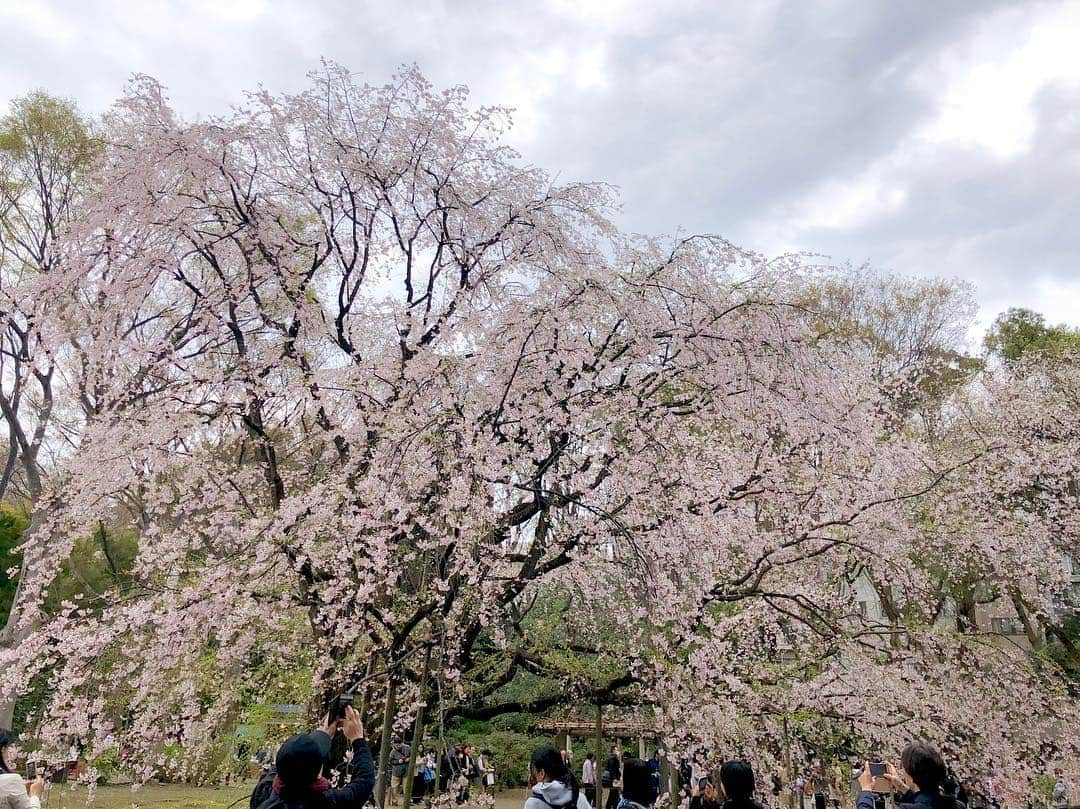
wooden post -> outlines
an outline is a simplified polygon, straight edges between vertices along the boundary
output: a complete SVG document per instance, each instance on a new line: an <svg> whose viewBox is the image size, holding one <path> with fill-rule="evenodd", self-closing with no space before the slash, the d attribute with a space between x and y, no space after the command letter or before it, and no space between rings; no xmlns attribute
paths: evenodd
<svg viewBox="0 0 1080 809"><path fill-rule="evenodd" d="M660 772L659 789L661 796L666 788L666 785L669 779L670 765L669 754L665 749L660 758ZM658 739L656 744L660 747L660 740Z"/></svg>
<svg viewBox="0 0 1080 809"><path fill-rule="evenodd" d="M792 756L789 733L788 717L785 713L783 720L783 735L785 763L787 770L787 783L785 786L787 793L787 802L790 809L795 809L795 805L796 797L794 789L795 779L795 770Z"/></svg>
<svg viewBox="0 0 1080 809"><path fill-rule="evenodd" d="M441 796L443 791L441 787L442 781L442 771L443 763L449 754L449 749L445 734L445 717L443 693L443 685L444 669L443 665L445 650L445 646L440 655L440 671L436 683L438 705L439 751L436 764L436 770L435 793L436 797Z"/></svg>
<svg viewBox="0 0 1080 809"><path fill-rule="evenodd" d="M389 785L389 754L391 746L393 720L395 709L395 702L396 680L392 673L388 679L387 683L382 725L379 756L377 768L377 777L375 790L376 806L385 807L386 796Z"/></svg>
<svg viewBox="0 0 1080 809"><path fill-rule="evenodd" d="M603 795L604 789L601 775L605 768L606 758L604 755L603 744L602 705L598 703L596 709L595 741L596 745L596 758L595 767L597 775L595 788L596 802L597 809L603 809Z"/></svg>
<svg viewBox="0 0 1080 809"><path fill-rule="evenodd" d="M420 704L415 721L405 782L403 792L403 807L408 807L411 802L418 750L423 738L424 716L425 711L424 704L430 665L431 646L426 649L419 690L419 698Z"/></svg>
<svg viewBox="0 0 1080 809"><path fill-rule="evenodd" d="M669 800L671 809L678 809L680 802L680 797L678 793L678 767L675 762L670 756L670 750L668 759L669 765L668 779L669 783Z"/></svg>

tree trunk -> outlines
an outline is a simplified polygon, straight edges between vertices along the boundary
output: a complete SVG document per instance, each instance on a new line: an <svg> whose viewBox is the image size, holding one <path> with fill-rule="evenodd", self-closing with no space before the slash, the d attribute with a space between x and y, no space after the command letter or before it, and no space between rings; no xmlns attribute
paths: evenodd
<svg viewBox="0 0 1080 809"><path fill-rule="evenodd" d="M388 679L383 716L375 793L376 806L385 807L386 795L390 784L389 757L391 747L393 720L396 707L395 702L396 681L392 674Z"/></svg>
<svg viewBox="0 0 1080 809"><path fill-rule="evenodd" d="M370 707L372 684L372 680L377 664L377 654L373 651L369 659L366 674L364 680L362 694L360 702L357 707L365 728L369 727L367 715Z"/></svg>
<svg viewBox="0 0 1080 809"><path fill-rule="evenodd" d="M670 755L671 751L668 751L669 771L668 775L669 797L669 802L672 809L679 809L680 802L680 797L678 787L678 773L679 771L677 763Z"/></svg>
<svg viewBox="0 0 1080 809"><path fill-rule="evenodd" d="M1024 628L1025 634L1033 651L1038 652L1045 646L1045 639L1040 626L1032 617L1022 596L1016 587L1009 587L1009 594L1015 610Z"/></svg>

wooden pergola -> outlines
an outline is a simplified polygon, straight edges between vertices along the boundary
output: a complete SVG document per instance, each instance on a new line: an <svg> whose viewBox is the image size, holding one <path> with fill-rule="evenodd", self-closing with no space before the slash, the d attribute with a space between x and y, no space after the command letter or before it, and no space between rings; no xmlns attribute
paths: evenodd
<svg viewBox="0 0 1080 809"><path fill-rule="evenodd" d="M582 720L548 720L537 725L538 729L551 734L559 740L559 745L572 753L572 738L594 739L599 735L617 740L636 739L638 743L638 754L640 758L646 758L646 740L656 740L660 737L653 724L647 721L630 719L603 722L599 728L597 722L589 722Z"/></svg>
<svg viewBox="0 0 1080 809"><path fill-rule="evenodd" d="M587 739L594 743L600 756L597 766L599 782L599 771L604 767L606 751L601 749L604 739L614 739L622 747L622 740L637 739L638 757L644 760L647 755L646 740L653 740L659 748L661 740L660 734L653 722L649 720L630 718L604 719L602 707L597 706L596 719L590 722L579 718L553 719L538 723L538 729L553 734L559 746L572 754L572 738ZM677 807L680 797L678 793L676 766L663 754L660 758L661 781L671 797L671 808ZM597 808L604 806L603 797L607 789L597 782L596 789Z"/></svg>

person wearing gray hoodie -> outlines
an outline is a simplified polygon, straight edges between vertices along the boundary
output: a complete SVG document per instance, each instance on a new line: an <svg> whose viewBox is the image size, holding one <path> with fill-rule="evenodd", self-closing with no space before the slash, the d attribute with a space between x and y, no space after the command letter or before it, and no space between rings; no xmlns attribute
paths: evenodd
<svg viewBox="0 0 1080 809"><path fill-rule="evenodd" d="M581 791L574 775L567 767L559 752L552 747L548 746L537 749L533 754L530 763L530 780L533 785L528 798L524 805L524 809L591 809L587 799Z"/></svg>

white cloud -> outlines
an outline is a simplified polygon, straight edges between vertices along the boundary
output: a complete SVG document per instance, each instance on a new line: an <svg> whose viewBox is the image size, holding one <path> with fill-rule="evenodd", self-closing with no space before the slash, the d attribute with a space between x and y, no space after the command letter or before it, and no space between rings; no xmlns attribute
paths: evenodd
<svg viewBox="0 0 1080 809"><path fill-rule="evenodd" d="M228 0L224 2L220 0L200 0L194 5L198 14L208 19L218 19L229 22L237 22L250 21L270 12L269 3L265 0Z"/></svg>
<svg viewBox="0 0 1080 809"><path fill-rule="evenodd" d="M930 142L964 142L984 147L1000 158L1012 157L1030 148L1035 128L1033 101L1041 89L1051 82L1065 80L1080 80L1080 60L1077 56L1077 38L1080 33L1080 3L1064 3L1047 7L1025 6L989 17L970 40L945 50L936 64L914 79L925 84L944 84L939 115L919 133Z"/></svg>

